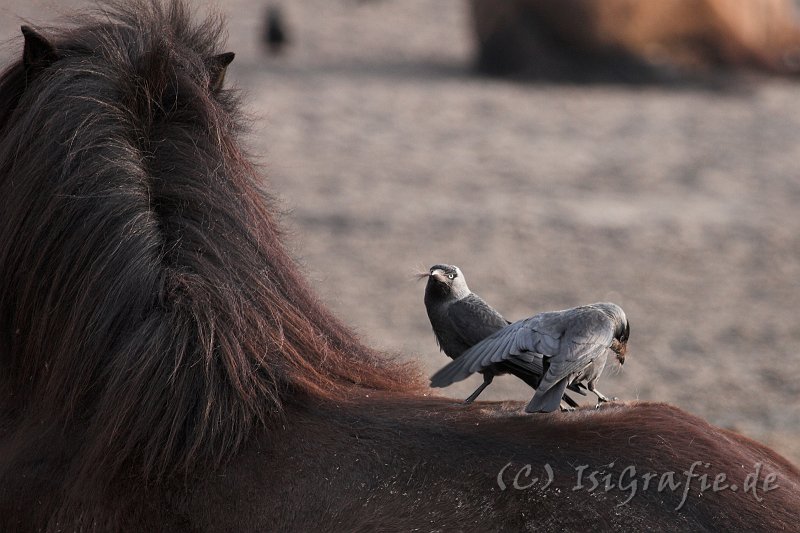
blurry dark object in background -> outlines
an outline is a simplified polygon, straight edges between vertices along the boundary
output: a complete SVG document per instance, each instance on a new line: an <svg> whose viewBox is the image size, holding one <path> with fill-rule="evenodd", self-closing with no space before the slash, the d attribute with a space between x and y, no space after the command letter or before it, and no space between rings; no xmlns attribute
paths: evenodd
<svg viewBox="0 0 800 533"><path fill-rule="evenodd" d="M267 8L267 12L262 37L262 41L272 55L281 53L288 42L288 37L282 12L279 6L272 5Z"/></svg>
<svg viewBox="0 0 800 533"><path fill-rule="evenodd" d="M679 75L717 68L756 70L776 74L795 74L800 72L800 32L792 0L507 0L470 0L474 32L477 40L477 66L480 71L493 75L517 75L525 77L561 80L589 81L598 77L630 81L649 76Z"/></svg>

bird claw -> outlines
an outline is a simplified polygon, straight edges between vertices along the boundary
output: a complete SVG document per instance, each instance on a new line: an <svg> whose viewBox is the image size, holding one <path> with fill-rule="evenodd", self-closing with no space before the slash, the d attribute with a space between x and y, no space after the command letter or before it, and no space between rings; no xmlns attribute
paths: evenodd
<svg viewBox="0 0 800 533"><path fill-rule="evenodd" d="M596 405L595 408L598 409L600 408L602 404L612 402L618 401L618 398L616 397L609 398L605 397L598 397L598 400Z"/></svg>
<svg viewBox="0 0 800 533"><path fill-rule="evenodd" d="M561 406L560 409L561 412L574 412L575 410L575 408L570 406Z"/></svg>

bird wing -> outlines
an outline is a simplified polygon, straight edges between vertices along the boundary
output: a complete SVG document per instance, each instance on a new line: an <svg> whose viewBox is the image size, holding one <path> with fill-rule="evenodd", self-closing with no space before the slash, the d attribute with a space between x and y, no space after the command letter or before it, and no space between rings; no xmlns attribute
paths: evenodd
<svg viewBox="0 0 800 533"><path fill-rule="evenodd" d="M609 346L598 343L578 343L565 341L566 353L564 357L554 357L550 359L550 363L540 382L532 399L526 408L526 412L551 412L558 408L562 397L568 385L596 359L604 354Z"/></svg>
<svg viewBox="0 0 800 533"><path fill-rule="evenodd" d="M509 357L497 364L497 368L505 372L513 374L525 381L535 388L544 373L543 358L540 354L531 354L534 357L526 357L530 355L525 353L526 358ZM535 384L530 383L532 379Z"/></svg>
<svg viewBox="0 0 800 533"><path fill-rule="evenodd" d="M517 366L538 375L543 373L542 356L556 353L559 343L558 339L546 334L540 334L531 328L532 323L536 322L538 316L518 321L503 328L474 345L455 360L438 371L431 379L431 386L436 387L444 387L464 379L473 373L483 370L492 365L501 362Z"/></svg>
<svg viewBox="0 0 800 533"><path fill-rule="evenodd" d="M566 388L577 374L581 372L596 359L604 354L610 345L614 334L614 324L611 318L600 310L591 306L585 306L560 312L549 321L548 326L564 333L558 354L549 358L546 371L531 401L526 408L526 412L551 412L558 408L562 397ZM601 366L597 371L597 376L602 370Z"/></svg>
<svg viewBox="0 0 800 533"><path fill-rule="evenodd" d="M454 330L467 346L471 346L477 343L508 325L507 321L495 310L474 293L469 295L453 303L448 307L447 314Z"/></svg>
<svg viewBox="0 0 800 533"><path fill-rule="evenodd" d="M541 412L551 412L557 409L560 405L563 396L567 387L568 378L564 378L546 390L540 393L538 388L525 410L530 413Z"/></svg>
<svg viewBox="0 0 800 533"><path fill-rule="evenodd" d="M544 374L536 392L542 395L555 385L580 370L597 357L603 354L613 339L614 326L610 318L599 310L586 306L563 311L543 313L511 324L471 347L455 360L436 372L431 379L431 387L445 387L499 362L526 366ZM550 363L544 373L544 357Z"/></svg>
<svg viewBox="0 0 800 533"><path fill-rule="evenodd" d="M561 341L558 353L551 356L548 368L537 390L537 394L546 392L549 388L582 369L592 361L605 353L611 344L614 334L614 324L611 318L600 310L588 306L561 311L557 320L551 320L551 325L558 323L557 330L565 332Z"/></svg>
<svg viewBox="0 0 800 533"><path fill-rule="evenodd" d="M578 343L571 342L567 343L564 357L554 357L550 359L550 364L541 381L537 393L540 389L543 393L560 381L577 373L598 357L604 354L609 345L600 343Z"/></svg>

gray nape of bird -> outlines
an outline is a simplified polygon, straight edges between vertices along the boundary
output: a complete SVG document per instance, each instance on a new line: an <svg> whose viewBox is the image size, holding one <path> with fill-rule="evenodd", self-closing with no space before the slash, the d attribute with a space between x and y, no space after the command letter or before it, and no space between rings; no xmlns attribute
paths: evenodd
<svg viewBox="0 0 800 533"><path fill-rule="evenodd" d="M419 276L428 278L426 285L424 303L439 347L448 356L457 360L469 349L484 339L508 326L509 322L503 316L470 290L460 269L454 265L438 264L430 267L429 272ZM496 375L511 373L524 381L534 389L538 386L543 373L543 357L533 357L526 361L510 360L487 365L479 370L483 375L484 381L464 402L471 403L492 381ZM574 409L578 404L571 398L563 393L563 400ZM579 388L571 386L571 390L584 394Z"/></svg>
<svg viewBox="0 0 800 533"><path fill-rule="evenodd" d="M470 375L501 363L519 365L542 359L543 376L532 399L526 408L526 412L551 412L559 406L562 395L568 386L586 382L586 387L597 395L599 402L610 401L595 388L606 362L607 350L611 349L615 353L620 364L624 363L630 331L630 326L623 309L612 303L598 303L560 311L542 313L514 323L490 336L463 353L460 357L436 373L431 380L432 387L443 387L464 379Z"/></svg>

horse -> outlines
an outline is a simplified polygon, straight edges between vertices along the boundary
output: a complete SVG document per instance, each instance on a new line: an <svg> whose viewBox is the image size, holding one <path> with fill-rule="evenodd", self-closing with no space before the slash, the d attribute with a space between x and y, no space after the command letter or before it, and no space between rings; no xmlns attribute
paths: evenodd
<svg viewBox="0 0 800 533"><path fill-rule="evenodd" d="M477 49L476 66L479 71L491 75L518 75L523 77L579 81L611 80L620 81L672 81L690 78L700 72L719 68L754 70L776 75L796 75L798 71L797 55L800 50L800 29L792 0L665 0L658 2L644 2L637 0L608 0L601 2L590 0L516 0L505 2L486 0L470 0L472 27Z"/></svg>
<svg viewBox="0 0 800 533"><path fill-rule="evenodd" d="M262 184L260 170L241 145L245 124L237 92L225 85L225 70L235 56L222 47L222 18L212 15L198 21L182 0L140 0L103 4L56 29L22 28L22 53L0 76L0 435L0 531L261 531L488 530L583 531L587 529L631 531L796 530L796 511L800 504L800 471L771 449L663 403L625 402L594 409L527 417L515 402L478 402L471 406L428 394L416 365L370 349L319 301L286 248L275 201ZM727 486L703 487L727 475Z"/></svg>

